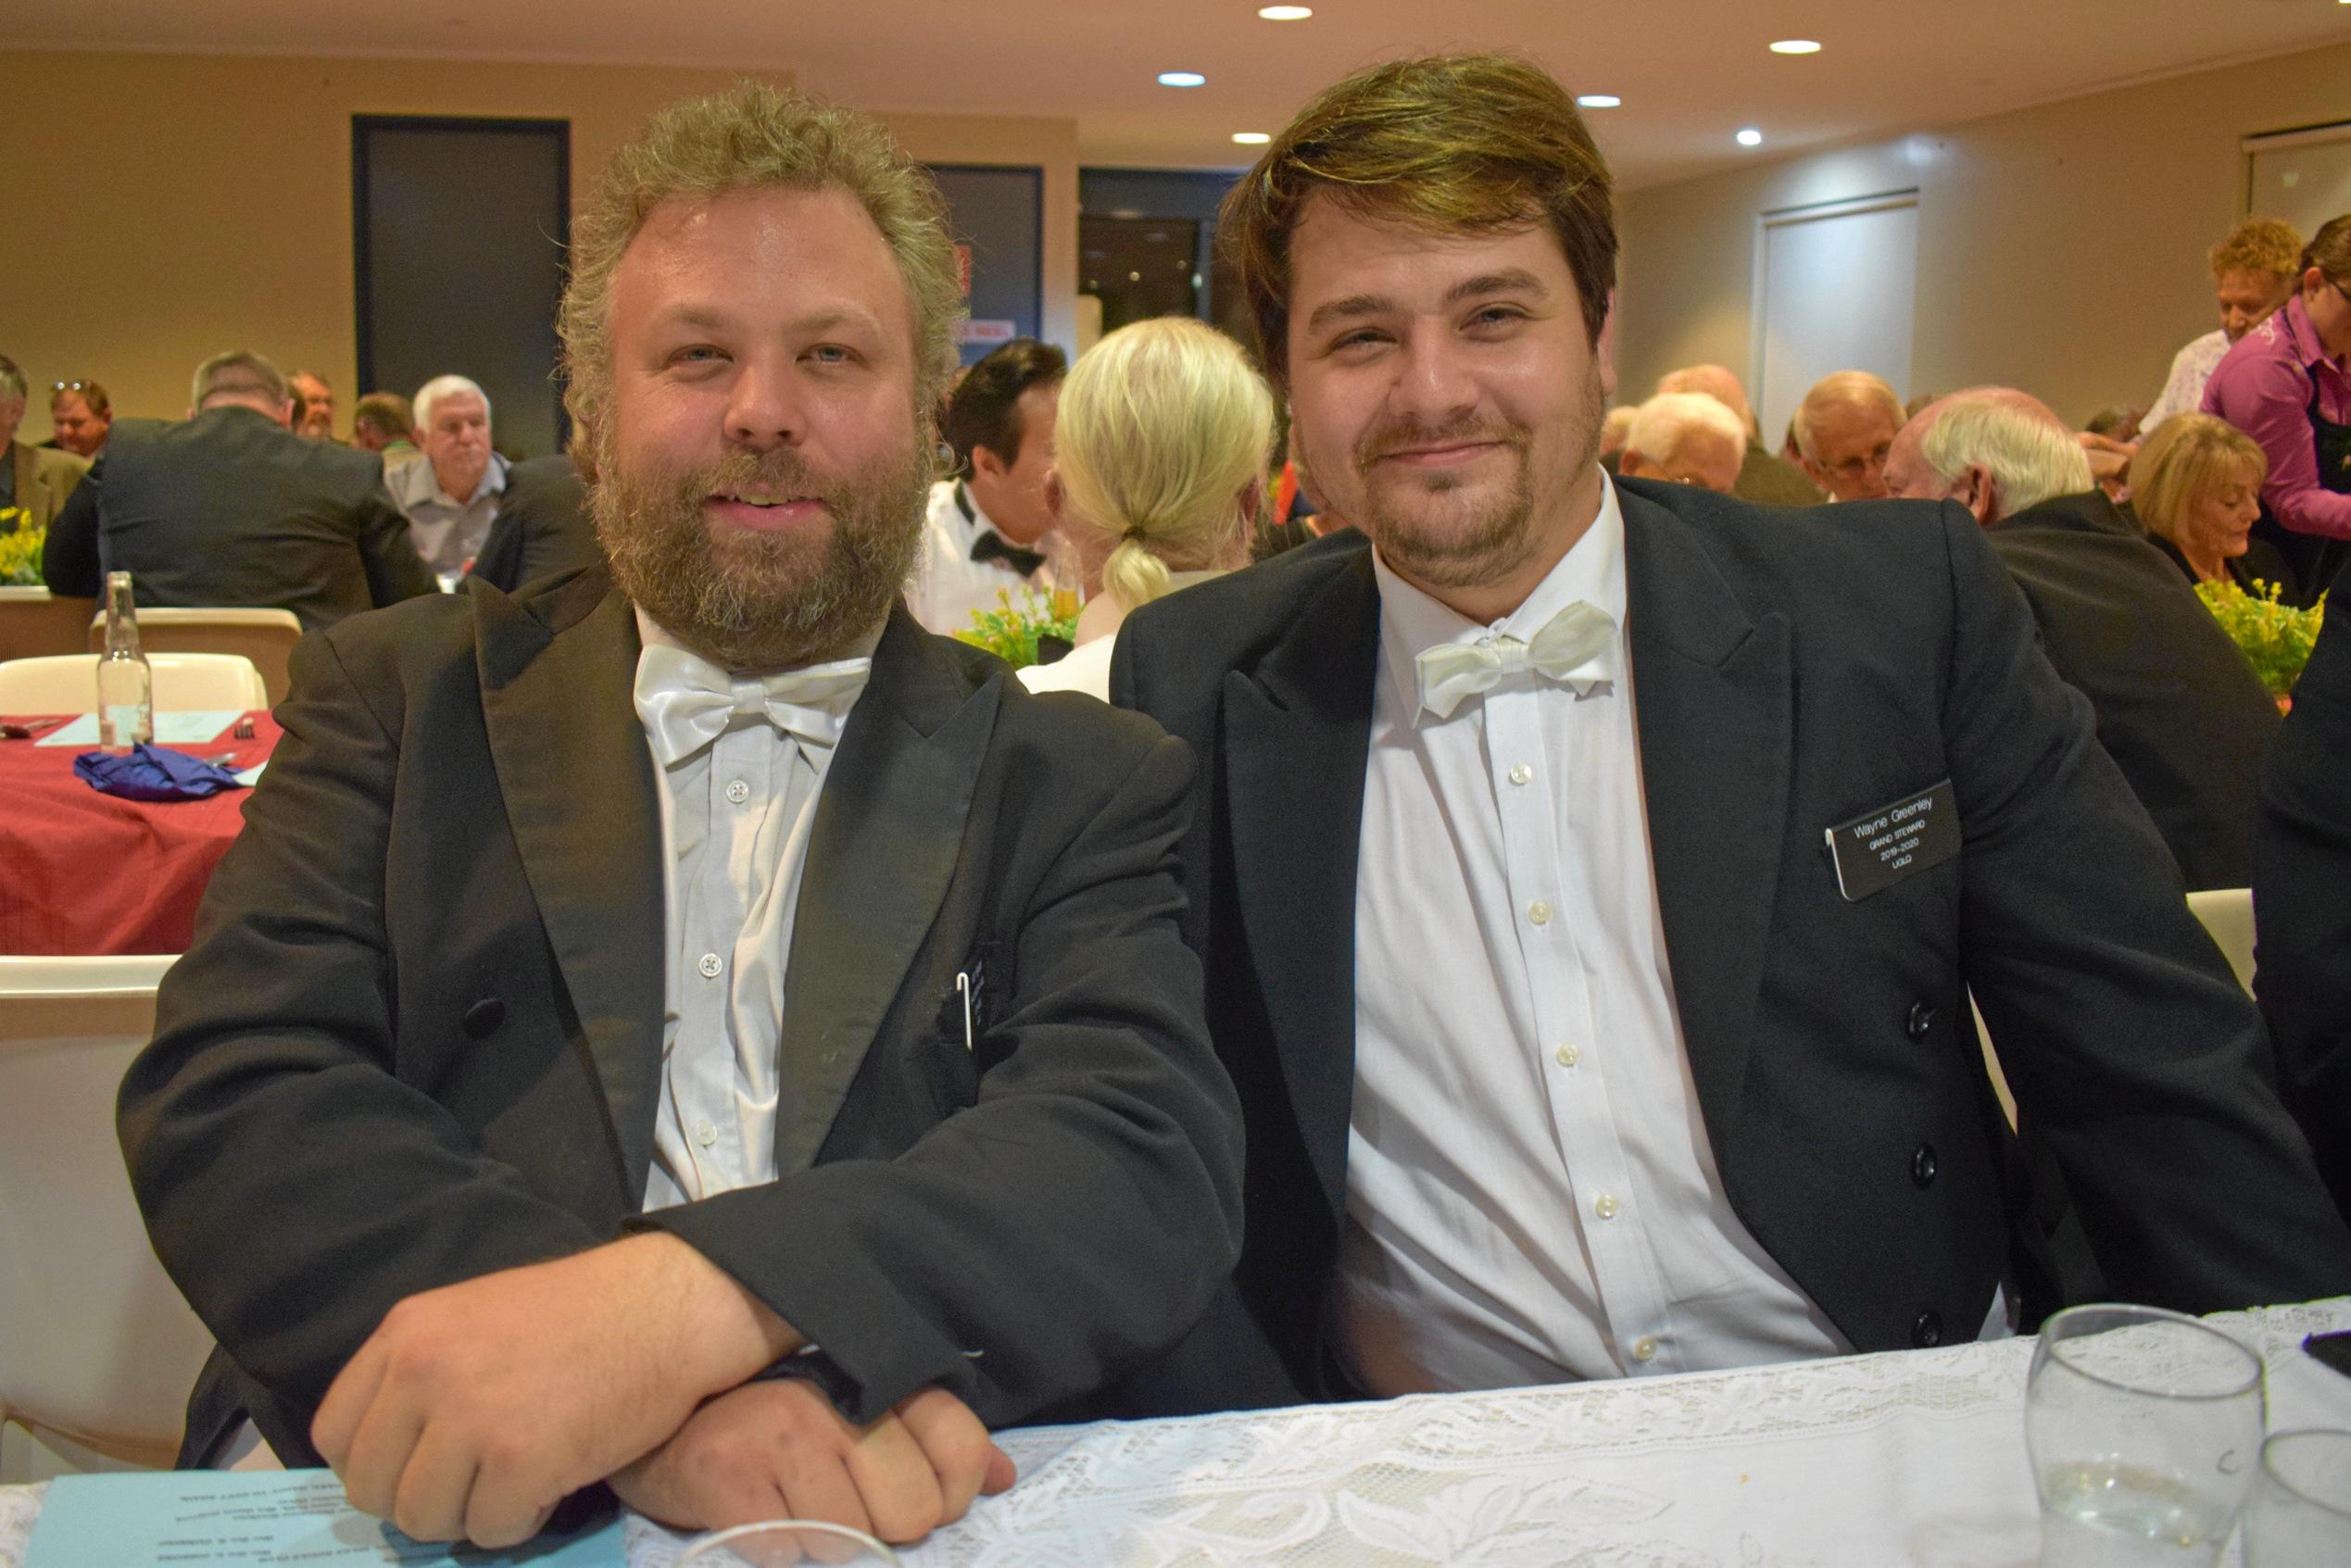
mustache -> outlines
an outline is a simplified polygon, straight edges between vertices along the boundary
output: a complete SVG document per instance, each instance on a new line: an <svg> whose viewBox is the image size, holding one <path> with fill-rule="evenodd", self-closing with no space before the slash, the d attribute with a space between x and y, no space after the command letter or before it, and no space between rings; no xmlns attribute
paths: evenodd
<svg viewBox="0 0 2351 1568"><path fill-rule="evenodd" d="M680 476L677 487L680 496L697 503L714 492L737 492L746 489L818 500L836 508L844 498L844 487L838 481L823 479L815 469L793 452L779 449L762 454L735 449L724 452L717 461Z"/></svg>
<svg viewBox="0 0 2351 1568"><path fill-rule="evenodd" d="M1366 431L1356 445L1358 464L1367 464L1405 450L1492 442L1521 450L1528 445L1528 432L1506 422L1470 416L1434 423L1410 416L1382 421Z"/></svg>

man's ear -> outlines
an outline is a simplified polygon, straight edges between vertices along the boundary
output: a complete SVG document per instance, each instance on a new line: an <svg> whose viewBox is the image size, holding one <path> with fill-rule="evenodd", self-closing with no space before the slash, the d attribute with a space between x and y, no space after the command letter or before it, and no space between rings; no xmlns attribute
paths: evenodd
<svg viewBox="0 0 2351 1568"><path fill-rule="evenodd" d="M294 426L295 401L289 398L280 403L276 416L276 422L290 429Z"/></svg>
<svg viewBox="0 0 2351 1568"><path fill-rule="evenodd" d="M993 483L1004 481L1009 477L1011 464L985 444L975 444L971 450L971 464L974 476Z"/></svg>
<svg viewBox="0 0 2351 1568"><path fill-rule="evenodd" d="M1996 484L1987 467L1980 463L1968 465L1963 471L1955 497L1968 507L1981 526L1990 526L1998 521Z"/></svg>

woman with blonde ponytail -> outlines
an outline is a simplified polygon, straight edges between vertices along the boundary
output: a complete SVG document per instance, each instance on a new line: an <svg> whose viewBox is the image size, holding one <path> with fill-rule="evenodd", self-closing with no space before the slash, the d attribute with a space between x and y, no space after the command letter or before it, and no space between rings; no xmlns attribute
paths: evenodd
<svg viewBox="0 0 2351 1568"><path fill-rule="evenodd" d="M1273 402L1266 385L1233 341L1200 320L1169 317L1133 323L1108 335L1076 361L1062 387L1054 441L1061 526L1100 588L1078 619L1076 650L1059 662L1019 671L1030 690L1076 690L1105 697L1114 633L1127 613L1168 593L1243 564L1262 495L1273 433Z"/></svg>

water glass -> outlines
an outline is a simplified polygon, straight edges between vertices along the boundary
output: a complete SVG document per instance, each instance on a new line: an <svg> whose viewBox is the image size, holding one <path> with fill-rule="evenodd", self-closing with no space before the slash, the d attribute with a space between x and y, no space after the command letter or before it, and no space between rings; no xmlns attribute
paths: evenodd
<svg viewBox="0 0 2351 1568"><path fill-rule="evenodd" d="M2263 1369L2259 1357L2228 1335L2193 1318L2138 1305L2092 1305L2061 1311L2044 1324L2033 1359L2026 1399L2027 1444L2042 1502L2042 1568L2122 1568L2126 1565L2209 1565L2216 1562L2253 1486L2265 1419Z"/></svg>
<svg viewBox="0 0 2351 1568"><path fill-rule="evenodd" d="M798 1563L847 1565L850 1568L896 1568L901 1560L878 1539L846 1526L808 1521L778 1520L736 1526L702 1537L676 1560L675 1568L787 1568Z"/></svg>
<svg viewBox="0 0 2351 1568"><path fill-rule="evenodd" d="M2275 1433L2263 1444L2258 1474L2244 1523L2244 1542L2246 1568L2337 1568L2351 1562L2351 1430L2297 1429Z"/></svg>

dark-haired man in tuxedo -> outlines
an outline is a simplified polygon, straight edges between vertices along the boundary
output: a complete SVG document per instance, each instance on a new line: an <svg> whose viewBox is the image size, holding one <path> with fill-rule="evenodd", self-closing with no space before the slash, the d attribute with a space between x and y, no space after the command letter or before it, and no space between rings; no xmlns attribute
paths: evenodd
<svg viewBox="0 0 2351 1568"><path fill-rule="evenodd" d="M925 174L869 119L749 84L664 110L610 169L579 216L561 322L574 420L595 453L594 511L611 561L511 597L485 584L333 628L298 651L279 747L120 1097L122 1139L157 1252L221 1342L192 1406L187 1457L214 1459L247 1416L283 1459L333 1464L355 1504L420 1537L505 1545L533 1534L565 1498L601 1481L642 1512L686 1527L809 1516L911 1539L1011 1478L984 1427L1072 1406L1186 1328L1237 1249L1238 1116L1201 1026L1199 967L1180 939L1174 850L1186 823L1188 758L1151 723L1097 705L1030 699L994 659L919 631L899 602L931 470L929 416L959 306L942 204Z"/></svg>
<svg viewBox="0 0 2351 1568"><path fill-rule="evenodd" d="M1211 1028L1248 1115L1247 1239L1237 1301L1170 1366L1171 1383L1206 1403L1663 1374L2005 1334L2026 1292L2012 1246L2009 1144L1968 1015L1975 990L2021 1110L2061 1169L2110 1290L2195 1311L2351 1286L2351 1239L2318 1188L2307 1150L2259 1073L2260 1022L2182 900L2159 839L2033 642L2031 621L1965 510L1896 504L1772 510L1686 486L1608 481L1593 458L1607 391L1616 248L1606 170L1565 90L1522 59L1476 55L1375 66L1320 95L1236 187L1220 223L1301 445L1336 508L1360 528L1143 608L1121 633L1113 693L1194 744L1203 792L1186 852L1189 935L1209 966Z"/></svg>

